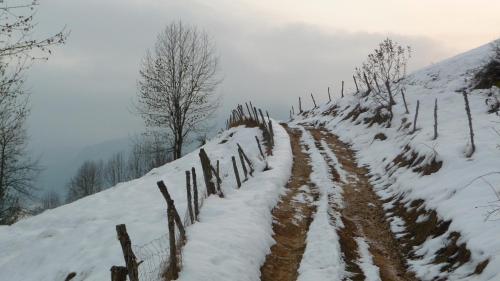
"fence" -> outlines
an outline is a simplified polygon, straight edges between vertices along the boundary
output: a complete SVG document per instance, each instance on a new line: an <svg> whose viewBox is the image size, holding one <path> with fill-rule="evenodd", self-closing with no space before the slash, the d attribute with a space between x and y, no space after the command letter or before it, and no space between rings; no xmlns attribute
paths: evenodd
<svg viewBox="0 0 500 281"><path fill-rule="evenodd" d="M145 244L139 245L133 245L124 224L116 226L117 236L122 248L125 266L111 266L111 281L125 281L127 277L131 281L147 281L176 280L182 266L182 248L186 242L185 229L198 221L199 212L206 197L213 195L225 198L221 188L222 180L220 174L219 160L213 166L204 148L201 148L199 154L206 189L199 194L196 172L194 166L190 171L186 171L186 189L187 207L182 219L179 214L164 182L160 180L157 185L167 204L167 219L169 232ZM267 155L272 155L272 149L274 145L274 134L268 112L266 121L261 109L253 108L252 112L247 104L247 108L250 116L245 115L240 104L237 109L233 111L228 121L228 128L242 124L259 127L263 132L263 137ZM238 157L245 181L255 173L255 166L244 151L241 145L237 144ZM232 155L233 168L237 183L237 188L242 187L236 158ZM268 170L267 160L261 146L259 138L255 136L261 160L266 162L264 170ZM257 112L260 112L260 120Z"/></svg>

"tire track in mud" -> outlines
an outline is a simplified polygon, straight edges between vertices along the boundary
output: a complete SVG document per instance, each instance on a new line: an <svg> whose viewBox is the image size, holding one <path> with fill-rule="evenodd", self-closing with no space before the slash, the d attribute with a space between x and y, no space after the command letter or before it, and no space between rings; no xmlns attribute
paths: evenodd
<svg viewBox="0 0 500 281"><path fill-rule="evenodd" d="M307 233L316 209L314 202L318 200L319 195L314 186L310 181L311 168L309 156L302 149L310 149L301 143L301 131L284 126L290 136L293 158L292 174L286 186L287 193L281 197L280 203L274 208L272 213L274 220L273 225L274 237L276 244L271 247L271 253L266 256L266 260L261 269L261 281L287 281L296 280L298 276L298 270L306 245L306 241Z"/></svg>
<svg viewBox="0 0 500 281"><path fill-rule="evenodd" d="M379 272L377 277L370 276L370 280L412 281L417 280L412 273L407 270L405 259L385 217L385 213L382 204L369 181L368 170L363 167L359 167L356 161L354 153L347 144L342 142L334 135L323 129L307 128L313 137L317 148L329 164L333 180L342 187L343 208L339 210L336 204L332 204L341 215L343 227L337 230L339 236L342 253L346 264L346 270L350 273L344 280L368 280L360 264L362 259L359 249L359 238L365 241L374 264Z"/></svg>

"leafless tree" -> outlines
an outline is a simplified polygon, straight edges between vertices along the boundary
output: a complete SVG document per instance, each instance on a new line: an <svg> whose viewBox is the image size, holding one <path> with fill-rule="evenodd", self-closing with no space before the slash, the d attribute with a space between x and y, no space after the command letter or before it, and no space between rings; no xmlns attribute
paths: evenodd
<svg viewBox="0 0 500 281"><path fill-rule="evenodd" d="M31 196L34 185L34 179L40 169L36 162L30 159L27 149L27 145L28 139L25 126L26 119L29 113L28 96L26 92L22 90L22 79L17 76L12 76L8 75L7 64L0 62L0 220L8 216L13 216L12 210L13 206L17 206L19 201L18 197Z"/></svg>
<svg viewBox="0 0 500 281"><path fill-rule="evenodd" d="M52 191L48 191L43 195L42 200L43 209L52 209L57 207L61 205L61 202L59 194L54 191L50 190Z"/></svg>
<svg viewBox="0 0 500 281"><path fill-rule="evenodd" d="M103 174L104 179L109 186L113 186L121 182L123 182L129 179L129 175L126 162L122 152L118 152L111 156L107 161L104 167Z"/></svg>
<svg viewBox="0 0 500 281"><path fill-rule="evenodd" d="M25 122L29 112L29 96L23 88L23 74L34 59L46 59L51 52L51 47L65 42L68 33L63 30L51 36L43 38L33 38L35 25L34 17L38 0L22 0L14 1L6 0L0 2L0 224L7 222L14 222L11 218L18 217L13 210L21 210L19 197L30 196L34 187L33 180L39 169L37 162L30 160L27 149L27 138L25 126Z"/></svg>
<svg viewBox="0 0 500 281"><path fill-rule="evenodd" d="M181 157L183 144L190 134L200 130L219 105L219 101L215 94L215 90L221 79L217 78L218 60L215 52L215 48L207 33L200 31L195 26L188 26L179 21L170 24L159 34L154 48L146 53L140 72L140 79L138 83L139 90L137 108L138 112L148 127L166 129L172 144L173 160Z"/></svg>
<svg viewBox="0 0 500 281"><path fill-rule="evenodd" d="M371 89L371 93L370 97L376 102L381 105L388 108L392 106L393 100L392 94L396 95L400 92L401 86L400 81L405 78L407 63L411 55L411 48L408 46L404 47L389 38L387 38L379 44L378 48L373 51L373 53L369 54L366 61L362 63L361 67L355 69L355 76L360 85L367 89ZM383 87L388 84L390 87Z"/></svg>
<svg viewBox="0 0 500 281"><path fill-rule="evenodd" d="M68 185L68 191L67 202L71 202L86 196L91 195L98 192L102 190L103 186L102 167L102 163L97 163L93 161L85 161L81 166L74 177L70 181Z"/></svg>

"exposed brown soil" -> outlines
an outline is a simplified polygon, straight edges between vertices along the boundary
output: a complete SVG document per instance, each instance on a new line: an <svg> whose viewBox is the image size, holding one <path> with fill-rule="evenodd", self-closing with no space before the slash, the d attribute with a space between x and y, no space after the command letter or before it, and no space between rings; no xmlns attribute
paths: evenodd
<svg viewBox="0 0 500 281"><path fill-rule="evenodd" d="M409 203L403 202L401 198L392 198L386 201L388 202L392 201L393 207L387 211L393 215L390 216L397 216L405 222L407 232L398 239L404 252L411 259L420 258L414 252L415 248L423 244L429 237L434 238L444 235L445 241L443 247L436 251L432 264L442 264L441 272L452 272L463 265L470 262L471 253L464 242L459 242L461 234L454 231L448 232L451 221L445 221L440 219L435 211L425 209L422 200L416 200ZM476 264L473 271L469 274L480 274L488 264L490 260L486 259ZM441 281L447 279L437 279ZM419 217L424 219L418 219Z"/></svg>
<svg viewBox="0 0 500 281"><path fill-rule="evenodd" d="M345 226L339 232L341 246L347 267L351 274L350 280L365 280L357 265L357 261L359 256L357 246L354 239L358 237L363 237L369 245L369 249L373 257L374 264L379 267L381 280L416 280L413 274L407 270L403 253L392 233L389 225L385 218L385 214L381 202L375 193L369 181L368 170L358 166L353 152L348 145L340 141L335 135L319 129L309 129L317 142L322 139L328 143L330 148L335 154L343 170L348 173L347 182L340 183L343 189L344 208L340 210L342 221Z"/></svg>
<svg viewBox="0 0 500 281"><path fill-rule="evenodd" d="M316 209L312 202L318 200L318 195L314 187L308 179L312 169L309 165L310 160L307 154L302 151L302 147L300 142L301 132L297 130L290 129L285 126L290 136L292 151L294 156L294 160L292 168L292 175L286 187L287 191L286 195L282 196L281 201L276 208L272 212L274 220L273 227L276 244L271 247L271 253L267 255L265 263L261 268L261 280L266 281L285 281L296 280L298 275L298 269L305 249L307 233L314 213ZM296 200L300 197L309 199L307 200ZM301 188L305 185L311 188Z"/></svg>

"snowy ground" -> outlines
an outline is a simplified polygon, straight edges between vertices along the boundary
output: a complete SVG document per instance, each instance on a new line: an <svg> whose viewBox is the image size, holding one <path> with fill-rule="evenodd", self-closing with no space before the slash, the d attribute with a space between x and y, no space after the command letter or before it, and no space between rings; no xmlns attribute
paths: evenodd
<svg viewBox="0 0 500 281"><path fill-rule="evenodd" d="M406 201L425 199L425 208L436 210L441 220L452 220L448 232L441 236L430 239L417 251L423 257L410 261L411 268L416 271L419 278L428 280L439 274L439 267L429 265L437 249L443 246L443 238L453 231L462 233L459 243L466 242L471 252L471 261L448 276L449 280L500 280L499 270L500 266L500 216L485 217L499 203L493 190L500 193L500 174L491 174L481 179L476 178L491 172L500 172L500 137L494 130L500 131L500 118L494 114L488 114L485 100L490 90L473 90L469 96L476 144L476 151L470 159L464 155L469 150L468 137L468 128L463 98L461 91L469 86L475 72L489 60L491 53L491 47L487 45L428 67L412 74L405 80L406 97L411 113L405 115L401 95L396 96L395 114L391 128L384 128L376 124L369 128L362 122L364 117L371 116L371 112L362 113L354 123L350 121L342 121L343 117L358 104L359 99L352 94L308 112L307 117L297 115L292 123L309 123L323 126L339 136L344 141L353 145L353 149L358 151L358 160L361 165L369 165L373 174L382 177L375 185L381 198L388 198L395 195L403 195ZM406 168L391 170L395 173L389 176L385 168L402 150L405 145L409 145L414 151L426 156L424 164L430 162L433 157L444 162L440 171L425 177ZM412 135L408 132L412 129L399 129L403 117L413 121L417 100L421 101L417 125L418 131ZM433 110L435 97L438 99L439 138L433 141ZM478 263L489 258L489 264L481 275L467 276ZM337 117L321 115L334 104L339 106ZM382 131L388 138L384 141L374 140L374 136ZM405 227L396 221L392 224L400 233ZM361 102L363 106L373 108L373 104Z"/></svg>
<svg viewBox="0 0 500 281"><path fill-rule="evenodd" d="M185 172L194 166L197 171L199 191L205 190L197 150L176 161L154 170L142 178L121 184L99 193L21 221L11 226L0 226L0 280L19 281L44 281L63 280L69 272L76 272L77 276L72 280L108 280L111 265L124 265L121 249L116 238L115 224L125 223L133 244L142 245L163 238L167 231L166 218L166 205L156 186L158 180L164 180L180 213L185 214L186 207ZM275 123L275 154L267 159L271 170L263 172L265 164L259 155L254 136L262 137L260 130L253 128L234 128L224 132L208 143L205 148L212 161L220 160L225 199L212 196L205 200L200 216L200 222L187 228L188 241L183 252L183 269L179 280L259 280L260 268L270 247L273 243L271 210L278 200L290 175L292 160L289 138L285 130ZM231 155L237 156L236 142L240 144L256 167L256 174L237 190L232 168ZM223 139L228 142L219 144Z"/></svg>

